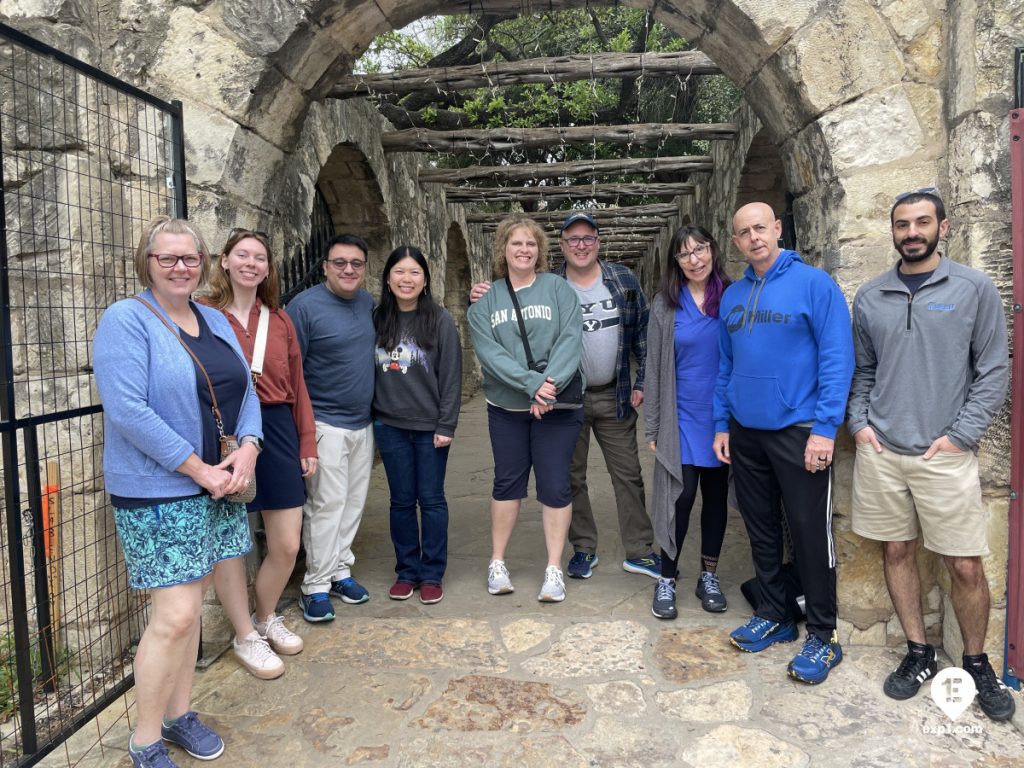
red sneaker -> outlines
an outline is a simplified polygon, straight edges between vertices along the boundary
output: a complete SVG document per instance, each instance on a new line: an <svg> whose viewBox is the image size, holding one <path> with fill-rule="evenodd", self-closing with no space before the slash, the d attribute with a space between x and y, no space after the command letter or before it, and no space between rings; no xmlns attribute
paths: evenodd
<svg viewBox="0 0 1024 768"><path fill-rule="evenodd" d="M432 604L440 602L443 599L444 593L442 585L426 583L420 586L420 601L424 604Z"/></svg>
<svg viewBox="0 0 1024 768"><path fill-rule="evenodd" d="M397 600L405 600L411 597L414 591L414 585L408 582L398 581L389 590L388 595L390 599Z"/></svg>

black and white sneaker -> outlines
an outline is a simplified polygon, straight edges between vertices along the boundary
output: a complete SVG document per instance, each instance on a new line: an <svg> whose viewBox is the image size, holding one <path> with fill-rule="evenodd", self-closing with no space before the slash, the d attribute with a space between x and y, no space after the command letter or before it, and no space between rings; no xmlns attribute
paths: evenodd
<svg viewBox="0 0 1024 768"><path fill-rule="evenodd" d="M997 721L1009 720L1015 712L1015 703L1012 692L997 677L989 662L986 654L980 654L980 663L976 664L969 663L965 656L963 667L973 677L977 690L977 700L983 712L991 719Z"/></svg>
<svg viewBox="0 0 1024 768"><path fill-rule="evenodd" d="M891 698L898 700L904 700L909 699L916 695L924 682L935 675L937 671L936 653L933 646L927 645L924 653L919 654L909 651L903 658L896 670L887 677L883 686L884 693Z"/></svg>
<svg viewBox="0 0 1024 768"><path fill-rule="evenodd" d="M675 619L677 616L677 611L675 599L675 588L676 584L675 579L659 578L655 588L654 598L652 604L652 612L654 616L660 619Z"/></svg>

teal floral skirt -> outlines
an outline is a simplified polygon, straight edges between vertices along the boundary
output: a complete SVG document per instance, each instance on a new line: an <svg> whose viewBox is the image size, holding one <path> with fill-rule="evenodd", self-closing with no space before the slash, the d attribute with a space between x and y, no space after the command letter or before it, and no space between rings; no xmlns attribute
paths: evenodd
<svg viewBox="0 0 1024 768"><path fill-rule="evenodd" d="M245 504L214 499L206 494L180 500L134 508L114 508L115 523L129 575L130 586L135 589L149 589L175 586L200 579L210 573L217 562L247 554L252 547Z"/></svg>

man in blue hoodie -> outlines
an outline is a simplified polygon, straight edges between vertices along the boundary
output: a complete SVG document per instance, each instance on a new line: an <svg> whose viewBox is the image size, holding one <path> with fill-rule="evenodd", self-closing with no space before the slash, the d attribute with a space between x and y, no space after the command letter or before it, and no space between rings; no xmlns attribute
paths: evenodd
<svg viewBox="0 0 1024 768"><path fill-rule="evenodd" d="M812 685L824 681L843 656L836 635L836 562L831 523L831 484L835 434L843 419L853 368L853 350L849 311L842 292L827 273L805 264L797 252L779 249L781 223L767 204L751 203L735 213L733 241L749 263L743 277L725 291L721 305L720 367L714 399L715 453L722 462L731 463L739 507L748 532L761 601L751 621L730 633L731 642L742 651L754 652L798 638L795 619L789 612L782 572L783 533L777 511L780 497L791 536L797 569L805 592L808 636L800 653L789 663L788 672L794 678Z"/></svg>

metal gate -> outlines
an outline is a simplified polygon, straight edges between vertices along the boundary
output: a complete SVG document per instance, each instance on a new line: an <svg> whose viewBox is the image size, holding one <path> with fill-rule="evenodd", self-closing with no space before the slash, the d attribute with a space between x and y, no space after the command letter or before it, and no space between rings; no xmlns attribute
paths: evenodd
<svg viewBox="0 0 1024 768"><path fill-rule="evenodd" d="M0 227L0 446L2 450L3 519L0 529L0 766L32 766L132 687L131 660L145 620L146 598L129 590L102 481L102 415L91 373L91 343L98 319L106 305L137 290L132 257L140 227L156 214L186 215L181 103L167 103L0 24Z"/></svg>
<svg viewBox="0 0 1024 768"><path fill-rule="evenodd" d="M1010 112L1010 132L1012 220L1013 300L1011 380L1011 486L1009 532L1009 553L1007 588L1006 679L1017 688L1024 673L1024 509L1021 496L1024 492L1024 371L1024 354L1019 353L1024 346L1024 215L1024 48L1017 48L1015 60L1016 80L1015 108Z"/></svg>

